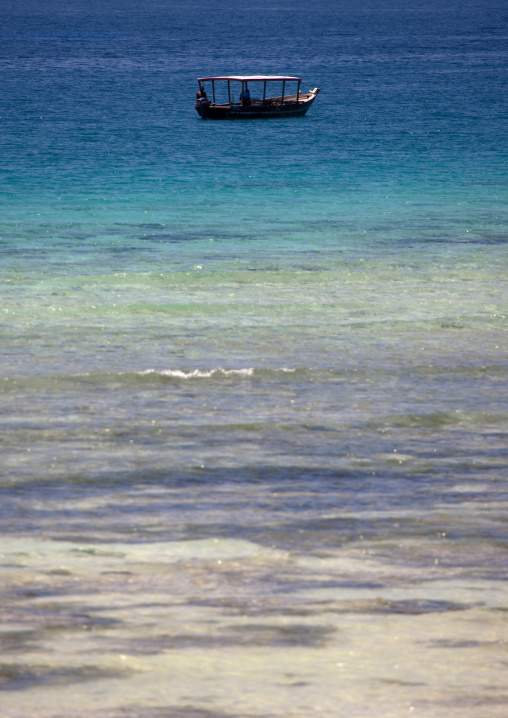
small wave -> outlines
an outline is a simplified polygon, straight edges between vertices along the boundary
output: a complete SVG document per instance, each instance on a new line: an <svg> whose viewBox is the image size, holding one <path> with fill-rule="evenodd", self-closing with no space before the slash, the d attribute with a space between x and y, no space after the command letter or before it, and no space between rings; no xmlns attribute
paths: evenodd
<svg viewBox="0 0 508 718"><path fill-rule="evenodd" d="M225 369L220 367L208 370L203 370L195 369L190 371L186 371L179 369L158 370L150 369L136 372L139 376L154 375L168 377L185 379L202 378L209 378L218 375L229 376L233 375L244 376L252 376L255 370L254 368L232 369Z"/></svg>
<svg viewBox="0 0 508 718"><path fill-rule="evenodd" d="M168 369L158 370L153 368L135 371L92 373L86 372L68 375L64 375L0 378L0 394L14 393L26 391L55 391L84 386L88 387L136 385L140 382L144 384L198 380L247 379L253 377L267 381L280 379L282 375L306 372L306 369L257 367L233 368L216 367L208 369Z"/></svg>
<svg viewBox="0 0 508 718"><path fill-rule="evenodd" d="M281 368L273 370L269 370L261 368L257 369L253 367L237 369L227 369L220 367L207 370L196 369L189 371L178 369L157 370L151 369L135 372L141 376L154 375L158 376L184 379L205 378L210 378L216 376L238 376L249 377L253 376L255 372L270 371L270 373L278 372L287 373L293 373L297 370L293 368Z"/></svg>

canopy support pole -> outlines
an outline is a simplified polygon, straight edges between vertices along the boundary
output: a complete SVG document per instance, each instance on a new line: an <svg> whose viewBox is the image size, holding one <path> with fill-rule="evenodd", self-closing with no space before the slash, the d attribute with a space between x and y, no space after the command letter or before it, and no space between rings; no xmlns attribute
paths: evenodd
<svg viewBox="0 0 508 718"><path fill-rule="evenodd" d="M212 80L212 88L213 102L214 106L216 104L215 99L215 95L214 80Z"/></svg>
<svg viewBox="0 0 508 718"><path fill-rule="evenodd" d="M285 79L283 82L282 88L282 92L281 105L285 104L284 103L285 85Z"/></svg>
<svg viewBox="0 0 508 718"><path fill-rule="evenodd" d="M297 95L296 99L297 105L299 101L300 87L301 81L299 79L298 84Z"/></svg>
<svg viewBox="0 0 508 718"><path fill-rule="evenodd" d="M263 107L265 106L266 90L266 80L264 81L263 92Z"/></svg>
<svg viewBox="0 0 508 718"><path fill-rule="evenodd" d="M230 86L230 82L229 79L227 83L228 87L228 97L229 103L231 106L231 99Z"/></svg>

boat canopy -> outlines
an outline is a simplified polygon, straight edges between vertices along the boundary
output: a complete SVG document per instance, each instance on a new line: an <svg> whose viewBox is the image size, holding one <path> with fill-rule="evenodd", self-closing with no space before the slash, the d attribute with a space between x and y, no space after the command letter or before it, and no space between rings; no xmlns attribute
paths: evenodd
<svg viewBox="0 0 508 718"><path fill-rule="evenodd" d="M301 78L297 77L262 75L254 75L252 76L228 76L210 77L198 78L198 82L219 80L234 81L244 82L259 81L301 81Z"/></svg>

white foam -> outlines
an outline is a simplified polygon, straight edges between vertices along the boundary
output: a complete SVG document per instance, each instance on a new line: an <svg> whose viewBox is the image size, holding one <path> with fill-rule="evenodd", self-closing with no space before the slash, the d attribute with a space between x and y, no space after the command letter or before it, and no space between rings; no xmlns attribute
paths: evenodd
<svg viewBox="0 0 508 718"><path fill-rule="evenodd" d="M201 378L209 378L215 375L232 376L232 375L241 376L252 376L256 370L254 367L238 369L227 369L220 367L207 370L203 370L195 369L190 371L186 371L179 369L173 369L161 370L149 369L136 372L139 375L149 375L154 374L160 376L165 376L184 379ZM271 371L279 371L285 373L293 373L297 370L295 368L281 367ZM264 367L259 367L258 370L267 368Z"/></svg>
<svg viewBox="0 0 508 718"><path fill-rule="evenodd" d="M200 378L209 378L215 375L220 374L226 376L234 375L243 376L252 376L254 372L254 368L234 369L225 369L220 367L208 370L200 370L196 369L188 372L179 369L171 370L161 370L159 371L152 369L136 372L140 375L156 374L162 376L166 376L185 379Z"/></svg>

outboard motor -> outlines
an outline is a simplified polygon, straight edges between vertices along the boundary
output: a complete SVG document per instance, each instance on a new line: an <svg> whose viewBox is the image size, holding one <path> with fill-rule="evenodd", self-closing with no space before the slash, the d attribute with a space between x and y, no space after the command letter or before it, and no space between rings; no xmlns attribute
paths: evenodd
<svg viewBox="0 0 508 718"><path fill-rule="evenodd" d="M199 115L204 119L206 118L210 104L210 101L206 98L201 97L196 100L196 109Z"/></svg>

